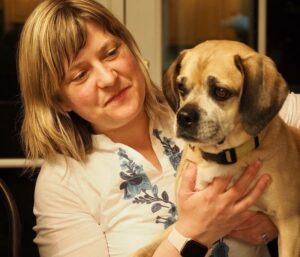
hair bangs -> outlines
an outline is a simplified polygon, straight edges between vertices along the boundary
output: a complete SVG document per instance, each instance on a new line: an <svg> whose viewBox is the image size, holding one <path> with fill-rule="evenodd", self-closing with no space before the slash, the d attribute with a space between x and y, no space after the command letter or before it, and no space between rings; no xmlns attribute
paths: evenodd
<svg viewBox="0 0 300 257"><path fill-rule="evenodd" d="M51 55L51 62L57 76L58 74L59 84L65 79L65 73L69 66L76 57L81 49L83 48L86 42L86 28L83 20L78 17L68 9L64 10L62 8L60 15L57 15L54 21L53 27L59 28L55 31L49 31L49 48Z"/></svg>

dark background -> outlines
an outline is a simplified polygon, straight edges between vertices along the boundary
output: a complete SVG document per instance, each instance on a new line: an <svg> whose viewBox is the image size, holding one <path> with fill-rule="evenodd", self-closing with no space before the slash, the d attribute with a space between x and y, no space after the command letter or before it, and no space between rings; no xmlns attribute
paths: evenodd
<svg viewBox="0 0 300 257"><path fill-rule="evenodd" d="M267 55L273 59L277 65L279 70L288 83L291 90L300 94L300 67L299 63L300 53L300 35L299 31L300 17L300 1L294 0L272 0L268 1L267 16Z"/></svg>
<svg viewBox="0 0 300 257"><path fill-rule="evenodd" d="M19 133L21 114L21 109L19 91L16 70L16 48L19 35L22 24L15 24L9 31L5 32L0 23L0 116L1 120L0 125L0 158L16 158L24 156L20 146ZM300 69L299 65L300 55L300 35L298 27L300 23L300 1L296 0L273 0L268 2L267 29L267 55L271 57L277 64L279 70L287 81L291 89L295 92L300 92ZM10 169L0 168L0 176L7 184L15 197L20 212L22 227L22 256L31 257L38 256L37 248L32 241L34 237L34 233L32 229L35 223L34 217L32 213L33 199L33 193L35 181L35 176L24 175L22 169ZM0 257L8 256L8 223L4 206L0 201Z"/></svg>

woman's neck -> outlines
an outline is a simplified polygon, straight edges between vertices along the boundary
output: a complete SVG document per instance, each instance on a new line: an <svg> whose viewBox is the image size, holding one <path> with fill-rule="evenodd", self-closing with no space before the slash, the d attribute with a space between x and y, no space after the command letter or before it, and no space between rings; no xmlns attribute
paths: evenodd
<svg viewBox="0 0 300 257"><path fill-rule="evenodd" d="M112 141L124 144L134 149L144 156L148 161L152 163L155 168L161 173L162 168L160 163L152 146L151 140L149 132L149 119L144 112L135 118L136 119L125 126L116 130L105 133Z"/></svg>
<svg viewBox="0 0 300 257"><path fill-rule="evenodd" d="M147 116L144 112L141 112L136 118L129 123L122 127L115 130L112 130L105 133L111 140L115 142L124 144L129 146L139 151L140 150L150 143L149 128L149 120Z"/></svg>

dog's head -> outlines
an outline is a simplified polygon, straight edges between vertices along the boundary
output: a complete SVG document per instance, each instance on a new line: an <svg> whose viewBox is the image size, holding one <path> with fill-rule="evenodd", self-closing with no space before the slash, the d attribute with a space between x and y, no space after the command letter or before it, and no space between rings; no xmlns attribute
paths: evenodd
<svg viewBox="0 0 300 257"><path fill-rule="evenodd" d="M278 71L273 61L269 58L256 52L249 47L239 42L220 40L214 40L202 43L191 49L184 50L177 59L170 66L164 78L163 89L166 99L176 115L177 120L176 129L177 136L189 141L206 145L221 145L230 135L243 133L249 136L257 135L271 120L279 111L288 93L288 89L286 83Z"/></svg>

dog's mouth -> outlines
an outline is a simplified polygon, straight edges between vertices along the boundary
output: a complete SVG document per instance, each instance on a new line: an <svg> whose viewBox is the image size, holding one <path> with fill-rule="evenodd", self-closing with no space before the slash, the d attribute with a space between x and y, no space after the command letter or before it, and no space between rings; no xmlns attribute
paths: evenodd
<svg viewBox="0 0 300 257"><path fill-rule="evenodd" d="M200 138L196 135L193 134L186 130L177 129L177 137L183 139L183 140L191 143L195 143L209 145L221 145L225 142L226 138L225 136L220 139L215 137L205 138L205 139L200 137Z"/></svg>
<svg viewBox="0 0 300 257"><path fill-rule="evenodd" d="M226 138L225 137L216 144L220 145L224 143Z"/></svg>
<svg viewBox="0 0 300 257"><path fill-rule="evenodd" d="M197 142L199 142L199 139L196 137L195 137L188 133L185 132L187 131L177 131L177 137L180 138L181 138L186 141L194 143Z"/></svg>
<svg viewBox="0 0 300 257"><path fill-rule="evenodd" d="M200 112L194 105L189 104L180 109L180 110L177 114L176 119L177 117L176 131L177 137L182 139L190 143L194 143L206 145L219 145L223 144L225 140L225 136L219 123L217 120L211 119L208 118L205 111Z"/></svg>

